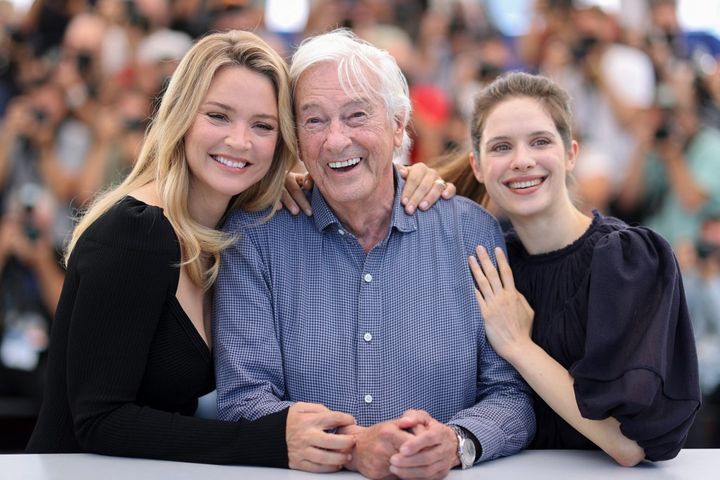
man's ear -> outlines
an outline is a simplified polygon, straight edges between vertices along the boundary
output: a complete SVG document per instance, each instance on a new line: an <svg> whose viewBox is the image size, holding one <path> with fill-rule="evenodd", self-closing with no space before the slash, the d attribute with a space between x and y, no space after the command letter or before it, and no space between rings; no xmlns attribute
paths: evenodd
<svg viewBox="0 0 720 480"><path fill-rule="evenodd" d="M398 115L393 118L393 143L396 150L398 150L402 147L404 138L405 131L404 124L404 120L403 116Z"/></svg>
<svg viewBox="0 0 720 480"><path fill-rule="evenodd" d="M474 152L471 151L469 155L469 162L472 169L473 173L476 178L480 183L484 183L484 178L481 167L475 157Z"/></svg>

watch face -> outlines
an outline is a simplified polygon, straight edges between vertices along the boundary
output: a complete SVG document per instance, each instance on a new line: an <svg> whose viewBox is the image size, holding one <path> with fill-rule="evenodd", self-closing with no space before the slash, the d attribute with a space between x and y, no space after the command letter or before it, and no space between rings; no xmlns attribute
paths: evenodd
<svg viewBox="0 0 720 480"><path fill-rule="evenodd" d="M474 464L476 455L475 445L473 441L469 439L464 439L462 446L461 462L463 468L469 468Z"/></svg>

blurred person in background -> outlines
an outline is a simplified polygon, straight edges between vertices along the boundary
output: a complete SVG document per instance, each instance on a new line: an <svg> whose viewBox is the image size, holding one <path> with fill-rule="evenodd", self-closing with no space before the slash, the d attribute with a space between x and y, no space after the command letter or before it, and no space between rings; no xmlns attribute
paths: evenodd
<svg viewBox="0 0 720 480"><path fill-rule="evenodd" d="M0 221L0 395L29 399L37 403L34 408L38 409L43 389L49 330L60 293L64 276L64 272L59 263L58 251L53 242L51 233L54 208L52 197L37 184L25 183Z"/></svg>
<svg viewBox="0 0 720 480"><path fill-rule="evenodd" d="M577 195L591 207L608 212L612 201L620 191L623 174L627 167L636 142L632 132L641 117L653 104L655 88L655 77L651 61L643 51L623 43L621 29L616 18L597 7L587 8L575 8L570 17L576 29L575 37L570 45L572 62L581 74L579 78L558 77L556 81L571 80L561 85L567 89L572 99L575 127L584 146L574 175L577 182Z"/></svg>
<svg viewBox="0 0 720 480"><path fill-rule="evenodd" d="M95 196L97 192L118 184L129 174L140 151L145 133L150 121L151 111L151 103L147 95L138 90L125 90L119 93L119 97L115 102L104 109L93 126L93 143L87 158L86 165L81 174L78 183L76 203L83 206Z"/></svg>
<svg viewBox="0 0 720 480"><path fill-rule="evenodd" d="M0 183L3 187L0 202L7 204L9 198L16 196L25 183L36 183L51 193L57 206L52 238L56 245L62 245L71 228L72 202L77 190L77 180L82 170L91 141L90 130L84 123L70 116L65 97L65 91L58 83L46 82L35 87L26 94L14 99L4 120L0 138Z"/></svg>
<svg viewBox="0 0 720 480"><path fill-rule="evenodd" d="M695 246L701 231L701 225L720 204L720 131L702 125L698 116L697 103L694 98L678 100L671 90L658 91L658 101L654 109L637 125L638 141L626 174L617 204L629 215L663 235L677 249L684 241Z"/></svg>
<svg viewBox="0 0 720 480"><path fill-rule="evenodd" d="M695 245L685 244L677 250L684 266L683 275L687 286L688 304L693 323L698 353L700 381L703 394L703 403L688 441L688 446L699 448L715 447L720 445L720 208L703 222L698 240Z"/></svg>

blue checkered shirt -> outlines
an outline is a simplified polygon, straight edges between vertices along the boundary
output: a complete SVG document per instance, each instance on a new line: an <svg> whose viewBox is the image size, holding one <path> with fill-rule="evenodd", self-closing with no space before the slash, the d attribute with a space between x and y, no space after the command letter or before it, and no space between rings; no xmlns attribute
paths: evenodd
<svg viewBox="0 0 720 480"><path fill-rule="evenodd" d="M504 241L496 220L475 203L460 197L436 203L430 210L406 216L396 192L389 234L366 255L355 237L341 225L316 188L310 196L314 216L292 215L283 209L263 224L265 213L236 213L227 220L225 230L242 234L238 242L224 252L214 298L215 347L219 417L226 420L254 419L282 409L297 401L322 403L331 409L352 414L359 425L366 426L398 417L407 409L423 409L441 422L459 425L471 431L482 444L481 461L512 454L526 446L534 434L535 422L529 389L513 368L496 354L486 339L467 258L478 244L486 245L490 252ZM402 190L402 181L396 174L397 192Z"/></svg>

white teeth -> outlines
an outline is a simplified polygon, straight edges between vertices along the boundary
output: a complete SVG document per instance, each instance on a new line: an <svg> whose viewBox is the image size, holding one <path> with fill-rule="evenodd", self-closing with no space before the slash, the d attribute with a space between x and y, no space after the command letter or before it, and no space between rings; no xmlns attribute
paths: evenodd
<svg viewBox="0 0 720 480"><path fill-rule="evenodd" d="M221 156L212 156L213 159L222 164L228 166L232 168L244 168L247 164L247 162L241 162L233 161Z"/></svg>
<svg viewBox="0 0 720 480"><path fill-rule="evenodd" d="M543 179L539 178L538 179L526 181L518 182L512 182L508 184L509 188L514 189L523 189L532 187L541 184Z"/></svg>
<svg viewBox="0 0 720 480"><path fill-rule="evenodd" d="M354 157L356 158L352 158L345 161L335 162L331 162L328 164L331 168L336 169L355 165L359 163L361 159L360 157Z"/></svg>

